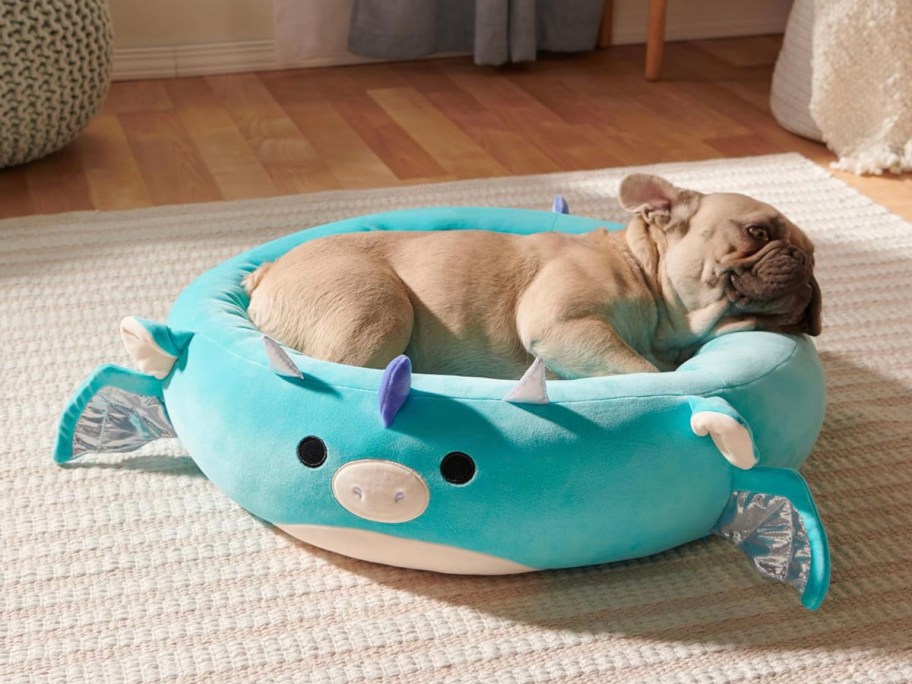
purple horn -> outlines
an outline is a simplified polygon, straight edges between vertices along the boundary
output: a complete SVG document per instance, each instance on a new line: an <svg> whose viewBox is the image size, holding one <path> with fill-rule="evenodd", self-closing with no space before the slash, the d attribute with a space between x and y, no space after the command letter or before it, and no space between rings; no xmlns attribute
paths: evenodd
<svg viewBox="0 0 912 684"><path fill-rule="evenodd" d="M409 358L403 354L393 359L384 370L379 391L379 412L385 427L389 427L408 396L411 384L411 363Z"/></svg>

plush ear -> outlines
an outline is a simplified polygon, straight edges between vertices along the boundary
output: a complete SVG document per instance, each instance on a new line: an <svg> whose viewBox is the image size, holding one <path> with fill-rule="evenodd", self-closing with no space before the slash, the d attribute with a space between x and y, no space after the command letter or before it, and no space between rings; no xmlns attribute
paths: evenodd
<svg viewBox="0 0 912 684"><path fill-rule="evenodd" d="M681 191L669 182L658 176L646 174L633 174L624 178L619 189L619 202L622 208L631 213L639 213L647 223L666 221L670 218L673 206L678 199Z"/></svg>

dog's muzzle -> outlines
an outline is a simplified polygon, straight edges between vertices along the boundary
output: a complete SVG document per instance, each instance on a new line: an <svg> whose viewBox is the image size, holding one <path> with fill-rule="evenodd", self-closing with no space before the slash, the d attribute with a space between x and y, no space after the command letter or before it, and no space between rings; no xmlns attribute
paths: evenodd
<svg viewBox="0 0 912 684"><path fill-rule="evenodd" d="M731 284L736 293L729 293L738 299L743 298L760 302L768 302L802 290L810 282L813 264L804 251L793 246L787 245L768 251L749 268L740 272L736 271L731 274L730 279Z"/></svg>

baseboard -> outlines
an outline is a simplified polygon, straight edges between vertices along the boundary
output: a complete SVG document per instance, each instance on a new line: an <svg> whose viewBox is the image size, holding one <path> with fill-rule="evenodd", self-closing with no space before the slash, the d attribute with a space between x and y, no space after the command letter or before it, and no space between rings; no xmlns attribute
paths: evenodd
<svg viewBox="0 0 912 684"><path fill-rule="evenodd" d="M793 0L689 0L685 2L669 2L667 6L666 37L668 41L776 34L784 32L791 6ZM644 43L646 39L648 11L648 3L644 1L626 2L615 0L615 8L612 25L612 44L619 45Z"/></svg>
<svg viewBox="0 0 912 684"><path fill-rule="evenodd" d="M280 68L276 61L274 40L230 43L141 48L123 48L114 50L113 80L137 80L155 78L166 78L267 70Z"/></svg>
<svg viewBox="0 0 912 684"><path fill-rule="evenodd" d="M333 40L342 44L328 44L323 54L299 58L291 62L278 61L275 40L267 40L199 45L115 49L113 75L114 80L132 80L175 77L368 63L378 61L351 54L345 50L344 37ZM780 33L784 31L791 0L764 0L760 2L730 2L720 5L719 0L691 0L687 3L670 3L666 35L666 40L682 40ZM634 4L618 4L613 23L612 45L645 43L647 3L639 2Z"/></svg>

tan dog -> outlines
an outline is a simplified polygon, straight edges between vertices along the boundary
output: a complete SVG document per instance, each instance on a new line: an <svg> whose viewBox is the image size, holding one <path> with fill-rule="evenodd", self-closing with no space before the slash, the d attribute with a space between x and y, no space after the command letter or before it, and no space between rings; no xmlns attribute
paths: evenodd
<svg viewBox="0 0 912 684"><path fill-rule="evenodd" d="M620 206L635 215L624 232L600 229L584 235L541 233L523 236L485 231L374 232L345 234L313 240L260 267L244 281L251 298L248 314L262 332L308 355L345 364L381 368L399 354L408 354L416 372L518 378L537 355L553 375L568 378L672 369L691 356L701 344L729 331L756 329L816 335L820 330L820 291L812 274L813 246L805 235L773 207L739 194L703 194L677 188L662 178L640 174L626 177L620 186Z"/></svg>

